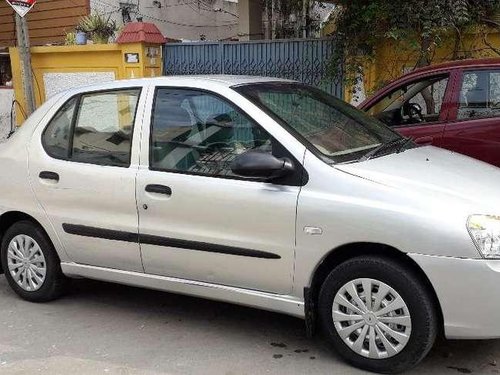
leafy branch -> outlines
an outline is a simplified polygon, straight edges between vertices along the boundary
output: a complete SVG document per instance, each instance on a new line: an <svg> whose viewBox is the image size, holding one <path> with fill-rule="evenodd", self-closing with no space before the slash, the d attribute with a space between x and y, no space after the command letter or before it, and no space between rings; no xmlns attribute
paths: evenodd
<svg viewBox="0 0 500 375"><path fill-rule="evenodd" d="M465 31L478 26L500 27L488 18L500 10L500 1L496 0L407 0L403 2L397 2L390 0L337 0L338 8L334 16L335 29L334 33L337 43L330 66L330 74L337 79L344 76L348 84L354 83L363 73L365 64L376 58L377 48L388 41L398 45L405 45L405 54L416 56L416 67L430 65L435 56L436 49L450 40L449 36L453 35L454 41L452 58L460 58L459 52L464 50L463 40ZM500 51L489 42L487 32L483 36L484 44L500 55Z"/></svg>

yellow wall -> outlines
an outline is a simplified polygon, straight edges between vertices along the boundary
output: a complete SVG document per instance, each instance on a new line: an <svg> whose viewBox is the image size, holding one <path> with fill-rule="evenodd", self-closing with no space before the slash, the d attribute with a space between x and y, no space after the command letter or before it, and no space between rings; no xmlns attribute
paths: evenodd
<svg viewBox="0 0 500 375"><path fill-rule="evenodd" d="M136 78L158 76L162 74L162 67L161 46L137 43L135 44L99 44L79 46L58 46L36 47L31 48L31 54L34 79L34 88L37 107L41 105L46 99L45 94L44 73L108 72L113 72L117 79ZM18 48L10 48L13 81L16 99L22 108L16 107L17 120L18 126L25 120L24 115L26 104L21 74L21 66ZM139 63L125 63L125 53L139 53ZM160 55L153 59L147 56L147 47L155 47L159 49Z"/></svg>
<svg viewBox="0 0 500 375"><path fill-rule="evenodd" d="M377 52L374 61L366 66L364 79L366 91L368 96L391 81L395 80L405 73L414 69L418 58L417 54L406 44L401 42L398 43L388 40L377 48ZM464 42L461 50L467 51L467 55L462 54L459 58L479 58L496 57L500 58L500 55L491 50L483 41L483 35L479 33L469 33L464 36ZM444 37L445 42L439 47L435 51L433 55L432 64L436 64L453 60L454 37ZM488 35L487 40L492 45L500 51L500 32L495 32ZM350 90L346 90L346 99L350 99Z"/></svg>

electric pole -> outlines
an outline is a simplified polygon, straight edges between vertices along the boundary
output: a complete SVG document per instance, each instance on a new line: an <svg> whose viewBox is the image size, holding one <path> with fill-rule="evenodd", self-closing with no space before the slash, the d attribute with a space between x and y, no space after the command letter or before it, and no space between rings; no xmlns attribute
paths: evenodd
<svg viewBox="0 0 500 375"><path fill-rule="evenodd" d="M33 72L31 62L30 43L27 22L26 18L16 13L15 17L16 25L17 42L21 63L21 72L26 103L26 115L29 116L35 111L36 107L33 85Z"/></svg>
<svg viewBox="0 0 500 375"><path fill-rule="evenodd" d="M308 38L309 36L309 15L310 7L309 0L303 0L302 3L303 7L302 12L302 16L303 38Z"/></svg>

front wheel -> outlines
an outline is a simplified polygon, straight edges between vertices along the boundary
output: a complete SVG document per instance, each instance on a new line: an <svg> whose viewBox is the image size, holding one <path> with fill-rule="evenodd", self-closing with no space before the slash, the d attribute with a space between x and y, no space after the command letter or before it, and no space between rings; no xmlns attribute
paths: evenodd
<svg viewBox="0 0 500 375"><path fill-rule="evenodd" d="M40 227L29 221L23 221L14 224L4 234L1 245L1 258L5 276L12 289L23 299L33 302L46 302L57 298L63 293L67 280L62 273L58 256L50 240Z"/></svg>
<svg viewBox="0 0 500 375"><path fill-rule="evenodd" d="M357 367L370 371L382 373L399 373L414 367L427 355L435 340L438 328L438 319L433 300L425 287L412 271L391 260L373 256L366 256L349 260L335 268L326 279L320 291L318 312L322 327L335 348L345 360Z"/></svg>

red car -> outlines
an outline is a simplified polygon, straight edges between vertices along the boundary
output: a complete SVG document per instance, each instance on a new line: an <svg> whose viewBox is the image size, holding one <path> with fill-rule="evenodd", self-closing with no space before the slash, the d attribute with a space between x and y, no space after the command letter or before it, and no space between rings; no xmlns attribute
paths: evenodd
<svg viewBox="0 0 500 375"><path fill-rule="evenodd" d="M361 104L360 108L384 122L402 134L412 138L419 144L430 144L461 153L500 167L500 59L480 59L459 61L432 66L417 70L405 75L392 83Z"/></svg>

